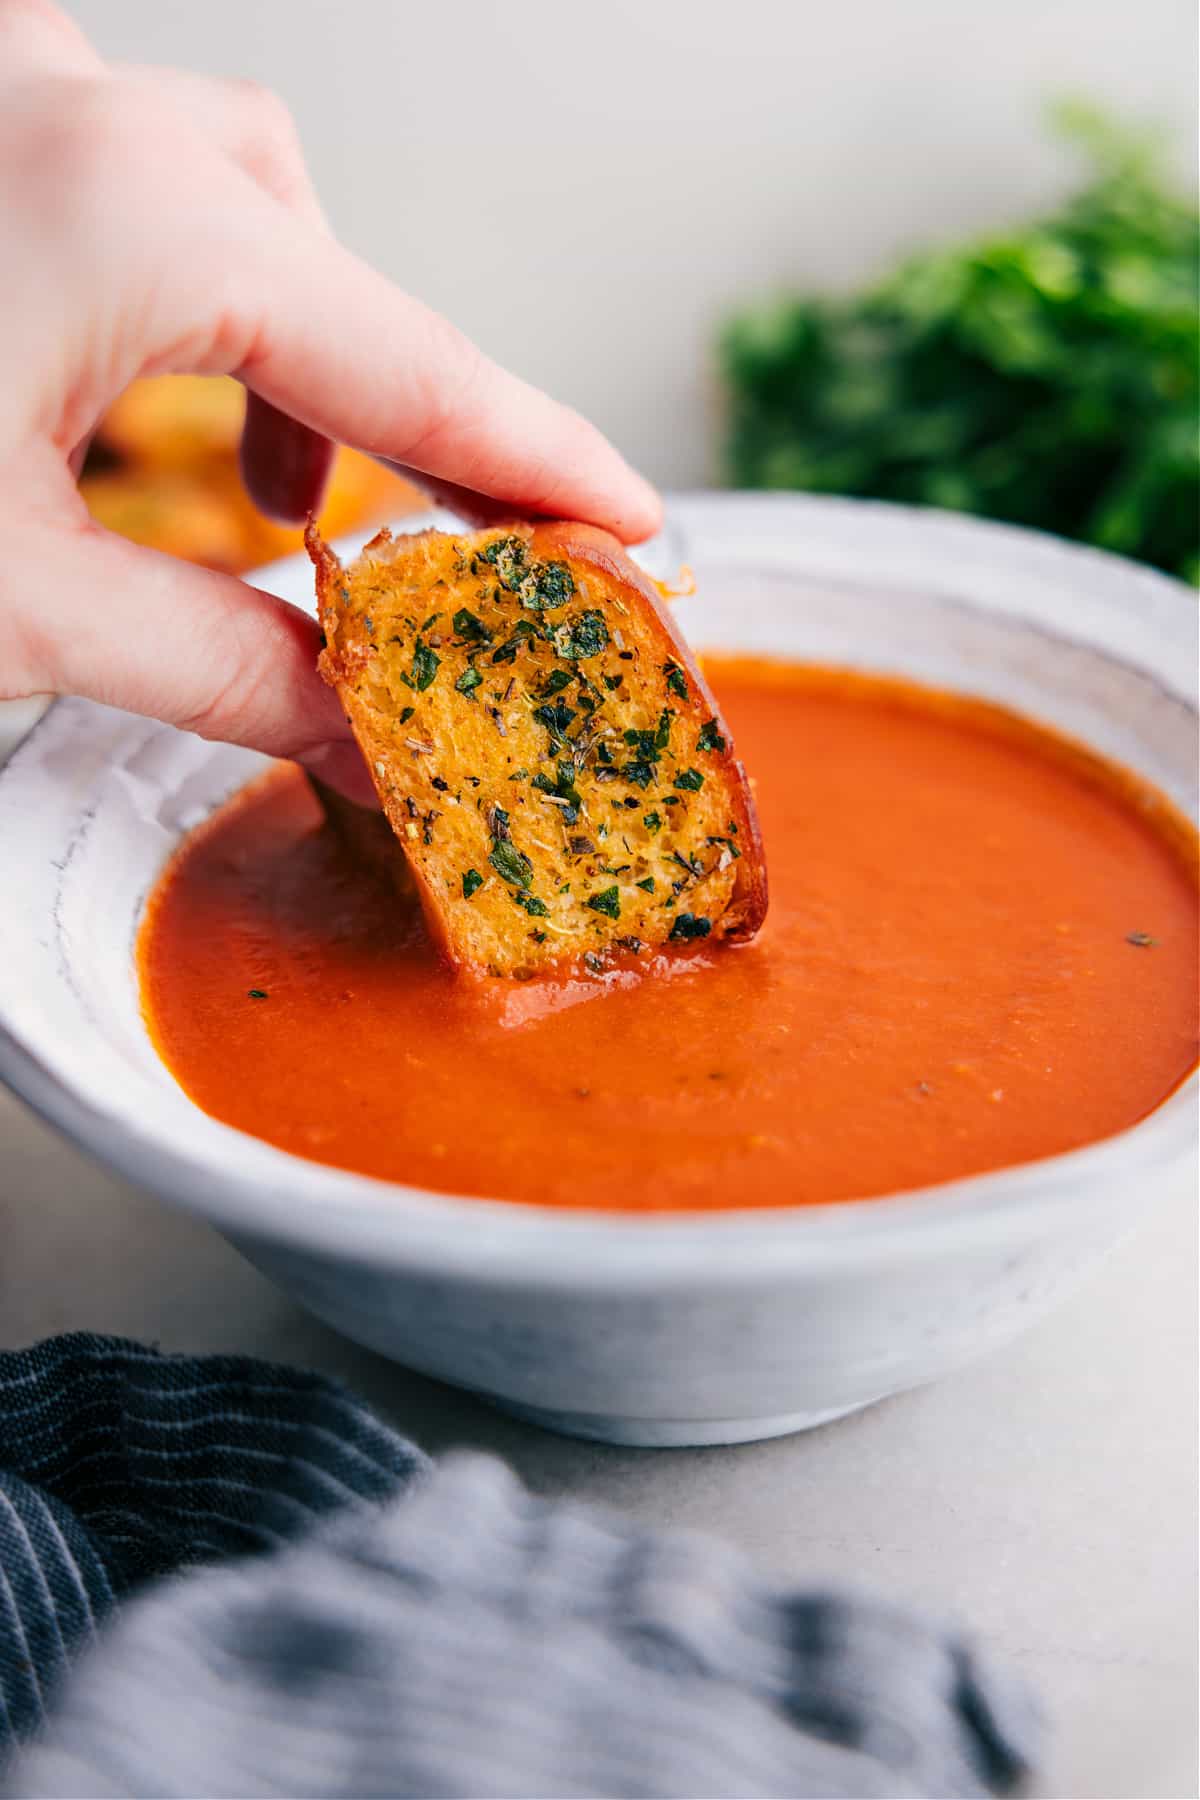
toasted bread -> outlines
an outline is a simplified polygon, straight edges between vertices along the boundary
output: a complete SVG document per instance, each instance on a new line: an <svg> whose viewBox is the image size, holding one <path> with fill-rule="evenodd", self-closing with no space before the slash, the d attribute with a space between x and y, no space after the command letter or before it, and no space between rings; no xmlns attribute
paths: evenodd
<svg viewBox="0 0 1200 1800"><path fill-rule="evenodd" d="M381 531L346 569L312 526L307 535L326 643L319 666L340 697L416 883L434 941L452 965L519 977L580 957L591 971L664 945L748 940L767 911L766 872L750 786L710 693L656 590L608 533L581 524L517 524L461 535L427 531L400 538Z"/></svg>

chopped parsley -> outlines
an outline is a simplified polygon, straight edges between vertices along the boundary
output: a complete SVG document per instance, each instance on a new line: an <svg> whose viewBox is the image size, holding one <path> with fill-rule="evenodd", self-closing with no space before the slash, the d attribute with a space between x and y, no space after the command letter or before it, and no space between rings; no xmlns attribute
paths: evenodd
<svg viewBox="0 0 1200 1800"><path fill-rule="evenodd" d="M693 767L676 773L674 780L674 787L689 791L697 791L703 786L704 776Z"/></svg>
<svg viewBox="0 0 1200 1800"><path fill-rule="evenodd" d="M615 884L588 897L586 903L589 908L610 918L617 919L620 915L620 895L618 886Z"/></svg>
<svg viewBox="0 0 1200 1800"><path fill-rule="evenodd" d="M702 727L697 739L697 749L703 751L712 751L721 752L726 749L726 740L720 732L716 719L711 717Z"/></svg>
<svg viewBox="0 0 1200 1800"><path fill-rule="evenodd" d="M564 605L575 591L574 579L565 563L529 560L527 545L518 536L494 539L476 558L493 568L503 588L517 596L522 606L533 611L550 610Z"/></svg>
<svg viewBox="0 0 1200 1800"><path fill-rule="evenodd" d="M414 715L415 708L410 705L404 707L399 714L399 723L402 725L408 722Z"/></svg>
<svg viewBox="0 0 1200 1800"><path fill-rule="evenodd" d="M511 636L492 653L491 662L496 665L514 661L518 652L525 643L536 636L536 629L529 620L519 620Z"/></svg>
<svg viewBox="0 0 1200 1800"><path fill-rule="evenodd" d="M711 933L711 920L706 916L696 916L689 912L681 912L675 917L669 937L671 941L688 941L705 938Z"/></svg>
<svg viewBox="0 0 1200 1800"><path fill-rule="evenodd" d="M521 892L513 895L513 900L525 910L531 916L544 918L549 916L549 909L543 901L535 896Z"/></svg>
<svg viewBox="0 0 1200 1800"><path fill-rule="evenodd" d="M678 663L669 660L661 666L666 679L666 684L670 692L685 701L688 697L688 688L684 671Z"/></svg>
<svg viewBox="0 0 1200 1800"><path fill-rule="evenodd" d="M436 676L441 660L431 648L424 644L422 638L418 635L415 641L411 674L401 674L401 680L414 691L422 692L429 688Z"/></svg>
<svg viewBox="0 0 1200 1800"><path fill-rule="evenodd" d="M264 1000L268 998L268 993L264 990L257 988L252 988L247 991L247 997L253 1000Z"/></svg>
<svg viewBox="0 0 1200 1800"><path fill-rule="evenodd" d="M668 746L671 722L675 715L667 709L661 713L655 729L626 729L623 735L626 743L638 754L623 766L621 772L625 779L645 790L657 776L657 766L660 755Z"/></svg>
<svg viewBox="0 0 1200 1800"><path fill-rule="evenodd" d="M466 608L462 608L455 613L452 621L454 630L457 636L473 644L484 645L491 643L493 634L478 616Z"/></svg>
<svg viewBox="0 0 1200 1800"><path fill-rule="evenodd" d="M455 690L469 697L482 684L483 678L477 669L472 665L466 668L455 683Z"/></svg>
<svg viewBox="0 0 1200 1800"><path fill-rule="evenodd" d="M508 838L495 836L488 858L493 867L503 880L511 886L526 889L531 885L533 870L532 863Z"/></svg>
<svg viewBox="0 0 1200 1800"><path fill-rule="evenodd" d="M643 816L643 824L652 835L657 833L662 828L662 818L656 811L651 811Z"/></svg>
<svg viewBox="0 0 1200 1800"><path fill-rule="evenodd" d="M623 735L626 743L636 750L641 758L653 761L657 760L659 754L668 747L669 742L670 724L675 714L665 709L660 715L657 725L653 730L626 729Z"/></svg>
<svg viewBox="0 0 1200 1800"><path fill-rule="evenodd" d="M473 895L484 883L484 878L476 869L472 868L465 872L462 878L462 891L464 899L470 899Z"/></svg>
<svg viewBox="0 0 1200 1800"><path fill-rule="evenodd" d="M572 825L577 821L583 802L574 784L576 773L573 763L568 760L558 761L555 780L542 773L537 774L533 779L532 786L539 791L567 803L559 808L564 825Z"/></svg>
<svg viewBox="0 0 1200 1800"><path fill-rule="evenodd" d="M548 675L541 692L544 697L551 697L571 685L574 677L571 673L560 669L553 669Z"/></svg>
<svg viewBox="0 0 1200 1800"><path fill-rule="evenodd" d="M544 704L534 709L532 716L535 721L543 726L549 734L553 745L560 748L566 741L566 732L569 725L578 715L577 710L560 700Z"/></svg>
<svg viewBox="0 0 1200 1800"><path fill-rule="evenodd" d="M595 609L588 609L562 622L553 629L551 639L555 652L563 659L577 661L600 654L609 644L609 632L602 612Z"/></svg>
<svg viewBox="0 0 1200 1800"><path fill-rule="evenodd" d="M550 610L564 605L576 590L576 584L566 564L558 561L531 565L531 574L518 590L522 605L531 610Z"/></svg>
<svg viewBox="0 0 1200 1800"><path fill-rule="evenodd" d="M649 876L636 882L636 886L646 892L652 894L655 890L655 882L653 876Z"/></svg>
<svg viewBox="0 0 1200 1800"><path fill-rule="evenodd" d="M495 539L481 550L472 561L473 572L478 573L477 563L481 561L492 567L503 585L512 591L519 584L526 561L527 552L525 543L517 536Z"/></svg>

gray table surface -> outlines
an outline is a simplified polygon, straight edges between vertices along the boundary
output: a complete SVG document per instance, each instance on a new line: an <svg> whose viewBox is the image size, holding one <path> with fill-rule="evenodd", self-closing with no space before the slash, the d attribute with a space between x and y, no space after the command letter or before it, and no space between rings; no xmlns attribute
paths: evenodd
<svg viewBox="0 0 1200 1800"><path fill-rule="evenodd" d="M357 1348L297 1309L207 1227L173 1212L92 1165L0 1090L0 1341L11 1347L73 1327L129 1334L181 1351L242 1351L320 1368L349 1382L430 1452L464 1444L499 1452L535 1490L602 1502L649 1523L701 1528L733 1541L789 1578L846 1580L959 1617L1038 1686L1052 1717L1053 1733L1037 1793L1058 1798L1197 1795L1196 1554L1197 1476L1196 1210L1192 1205L1159 1205L1073 1300L1014 1347L947 1380L808 1435L735 1448L665 1451L618 1449L557 1438Z"/></svg>

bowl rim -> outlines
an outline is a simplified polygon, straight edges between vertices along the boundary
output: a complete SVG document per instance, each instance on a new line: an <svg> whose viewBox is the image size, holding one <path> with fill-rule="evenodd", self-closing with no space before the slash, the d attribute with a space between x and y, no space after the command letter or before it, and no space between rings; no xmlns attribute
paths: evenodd
<svg viewBox="0 0 1200 1800"><path fill-rule="evenodd" d="M388 1182L304 1159L209 1117L213 1132L269 1152L274 1177L228 1173L99 1108L61 1077L0 1018L0 1078L50 1125L135 1184L233 1234L375 1267L526 1287L717 1287L862 1262L865 1254L925 1258L939 1241L969 1232L978 1241L1061 1229L1063 1215L1077 1210L1093 1180L1139 1182L1194 1155L1198 1073L1194 1069L1148 1116L1119 1132L1064 1153L926 1187L856 1201L662 1213L577 1209L444 1193ZM1100 551L1013 526L920 508L792 495L717 492L669 496L667 517L687 521L701 509L788 508L810 523L876 520L884 531L917 532L953 551L967 541L1017 574L1032 562L1048 577L1095 583L1116 595L1135 584L1157 608L1197 605L1190 589L1165 575ZM6 786L59 709L53 705L0 774ZM262 585L299 560L289 558L252 575Z"/></svg>

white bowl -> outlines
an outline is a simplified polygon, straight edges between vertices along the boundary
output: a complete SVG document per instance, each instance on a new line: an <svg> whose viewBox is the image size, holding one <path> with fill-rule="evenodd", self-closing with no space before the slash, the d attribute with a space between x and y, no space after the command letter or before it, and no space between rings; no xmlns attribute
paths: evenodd
<svg viewBox="0 0 1200 1800"><path fill-rule="evenodd" d="M67 699L52 708L0 776L0 834L8 877L0 894L0 1071L19 1094L94 1155L170 1201L204 1216L315 1313L372 1348L564 1430L618 1442L654 1445L729 1442L804 1428L930 1378L1007 1339L1049 1306L1171 1184L1195 1187L1195 1079L1133 1129L1069 1155L870 1203L652 1218L561 1211L416 1191L309 1163L213 1121L190 1103L155 1056L140 1018L131 951L144 899L176 841L255 771L262 759L90 703ZM692 642L895 671L1004 702L1081 738L1145 776L1196 817L1196 596L1151 571L1043 537L936 513L794 497L680 496L670 510L680 548L697 570L700 595L679 605ZM259 579L302 604L311 591L308 565L298 558Z"/></svg>

